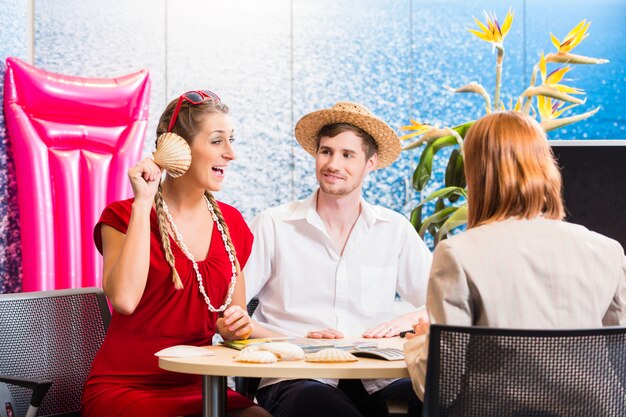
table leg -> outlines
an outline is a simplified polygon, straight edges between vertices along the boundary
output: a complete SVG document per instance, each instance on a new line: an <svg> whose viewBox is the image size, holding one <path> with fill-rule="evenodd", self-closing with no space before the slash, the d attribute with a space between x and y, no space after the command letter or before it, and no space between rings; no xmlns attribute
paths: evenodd
<svg viewBox="0 0 626 417"><path fill-rule="evenodd" d="M226 377L220 376L209 376L205 375L203 378L203 410L202 417L226 417Z"/></svg>

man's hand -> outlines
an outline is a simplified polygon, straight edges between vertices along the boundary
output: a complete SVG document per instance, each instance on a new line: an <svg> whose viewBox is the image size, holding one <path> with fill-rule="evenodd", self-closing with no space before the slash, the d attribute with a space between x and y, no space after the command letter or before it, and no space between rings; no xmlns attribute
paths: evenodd
<svg viewBox="0 0 626 417"><path fill-rule="evenodd" d="M384 322L376 326L366 330L362 335L362 337L367 338L388 338L393 337L398 335L400 331L407 330L411 328L412 323L408 320L402 317L398 318Z"/></svg>
<svg viewBox="0 0 626 417"><path fill-rule="evenodd" d="M400 332L412 329L417 322L419 325L423 313L411 312L382 323L374 327L367 330L363 333L362 337L367 338L388 338L398 336Z"/></svg>
<svg viewBox="0 0 626 417"><path fill-rule="evenodd" d="M224 340L246 339L253 333L253 324L246 310L237 305L232 305L224 311L223 317L217 319L216 324L218 331Z"/></svg>
<svg viewBox="0 0 626 417"><path fill-rule="evenodd" d="M323 330L311 331L307 333L306 338L319 339L340 339L344 337L342 333L337 330L333 329L325 329Z"/></svg>
<svg viewBox="0 0 626 417"><path fill-rule="evenodd" d="M429 322L420 317L418 320L418 322L413 328L414 333L408 333L404 336L408 339L410 339L427 334L429 330Z"/></svg>

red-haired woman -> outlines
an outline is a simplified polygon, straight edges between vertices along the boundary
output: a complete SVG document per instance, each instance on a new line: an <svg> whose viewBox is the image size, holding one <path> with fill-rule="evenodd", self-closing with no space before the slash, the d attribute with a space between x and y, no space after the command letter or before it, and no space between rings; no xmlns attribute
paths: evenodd
<svg viewBox="0 0 626 417"><path fill-rule="evenodd" d="M534 119L521 112L508 111L490 114L477 121L468 132L464 142L465 167L468 189L468 230L439 243L435 250L427 294L427 308L432 323L453 325L527 329L559 329L594 328L613 325L626 325L626 260L623 249L618 242L578 225L565 222L561 190L561 176L544 131ZM423 396L427 354L421 338L414 338L405 345L406 360L417 394ZM565 411L571 404L574 390L563 396L563 415L573 415ZM416 325L416 334L427 332L427 326ZM528 399L537 399L542 395L528 395Z"/></svg>

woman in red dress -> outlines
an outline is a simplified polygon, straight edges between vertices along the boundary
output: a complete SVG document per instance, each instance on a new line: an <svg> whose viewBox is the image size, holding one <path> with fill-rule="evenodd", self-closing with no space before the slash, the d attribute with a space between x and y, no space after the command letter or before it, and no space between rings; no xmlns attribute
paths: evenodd
<svg viewBox="0 0 626 417"><path fill-rule="evenodd" d="M160 119L156 136L171 132L181 136L191 147L191 164L184 174L175 178L168 172L161 183L161 170L152 159L146 158L128 171L134 195L133 199L112 203L103 212L94 232L96 245L104 257L103 288L114 310L105 340L93 363L91 373L84 388L81 414L86 417L134 416L168 417L201 414L201 377L164 371L158 367L155 352L174 345L210 345L216 330L225 340L247 338L253 333L253 327L245 308L245 290L242 269L248 259L253 237L242 216L235 208L215 200L210 191L220 191L229 163L236 157L232 146L233 130L226 107L214 93L204 90L187 92L169 104ZM269 416L267 412L234 391L227 390L228 417Z"/></svg>

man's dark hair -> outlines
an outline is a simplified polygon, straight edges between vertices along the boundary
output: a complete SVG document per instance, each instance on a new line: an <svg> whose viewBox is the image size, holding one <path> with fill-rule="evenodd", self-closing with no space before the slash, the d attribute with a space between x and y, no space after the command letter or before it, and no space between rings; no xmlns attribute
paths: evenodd
<svg viewBox="0 0 626 417"><path fill-rule="evenodd" d="M327 125L321 128L316 138L317 150L319 150L321 137L328 137L332 138L344 132L349 131L353 132L354 134L362 139L362 146L366 156L366 160L372 157L376 153L378 152L378 147L376 142L373 137L362 129L353 125L346 123L336 123Z"/></svg>

